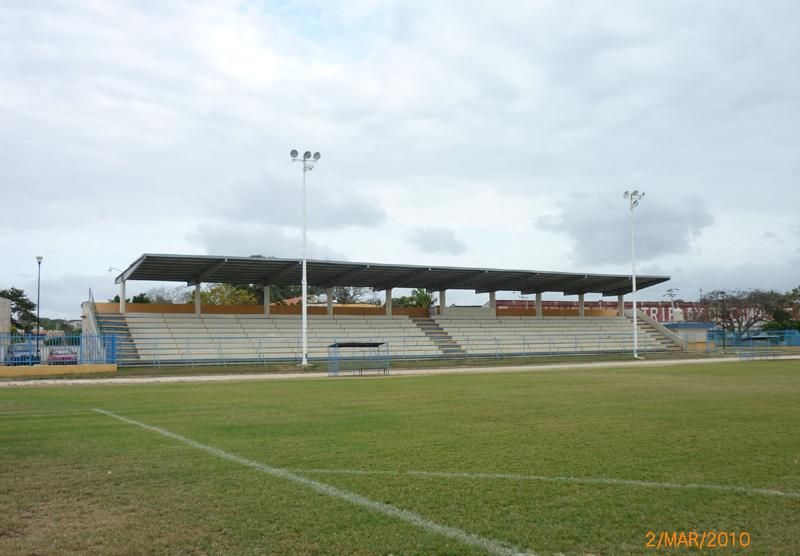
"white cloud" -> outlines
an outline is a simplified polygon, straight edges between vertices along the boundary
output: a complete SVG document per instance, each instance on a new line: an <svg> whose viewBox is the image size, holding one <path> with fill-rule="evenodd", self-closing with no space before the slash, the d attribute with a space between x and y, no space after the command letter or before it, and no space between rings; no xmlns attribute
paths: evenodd
<svg viewBox="0 0 800 556"><path fill-rule="evenodd" d="M409 239L411 242L419 251L429 253L441 255L461 255L467 251L467 247L465 243L456 237L456 235L452 230L441 228L429 228L413 230Z"/></svg>
<svg viewBox="0 0 800 556"><path fill-rule="evenodd" d="M270 225L252 224L202 224L192 237L203 246L206 253L216 255L249 256L253 255L272 256L282 258L299 258L302 254L302 236L288 233L279 227ZM310 238L307 243L307 257L315 259L347 260L346 255L338 250L318 243Z"/></svg>
<svg viewBox="0 0 800 556"><path fill-rule="evenodd" d="M539 219L537 223L542 230L564 233L572 240L574 254L577 261L588 266L600 264L612 264L630 260L630 217L629 202L620 197L614 202L605 195L577 193L570 200L559 203L561 211L558 216L546 216ZM656 259L664 255L686 255L691 248L693 239L714 222L702 199L694 198L676 200L645 196L634 212L634 222L638 259L645 261Z"/></svg>
<svg viewBox="0 0 800 556"><path fill-rule="evenodd" d="M642 255L649 265L698 285L715 277L697 269L735 269L752 261L754 272L729 275L751 282L789 273L783 262L797 253L797 245L783 240L797 224L797 123L800 119L800 82L796 70L800 41L794 27L800 12L797 2L576 2L460 3L458 11L445 3L330 2L320 6L201 0L164 3L124 1L12 2L0 4L0 162L3 217L0 221L0 287L29 283L32 256L45 253L50 279L66 281L127 263L143 252L227 252L293 256L298 249L300 171L287 160L289 148L320 150L324 159L309 177L309 235L315 256L430 264L445 260L464 265L624 272L627 253L622 190L646 189L647 197L637 213ZM65 303L77 310L81 295L76 288ZM419 230L444 230L437 241ZM757 239L772 231L778 239Z"/></svg>
<svg viewBox="0 0 800 556"><path fill-rule="evenodd" d="M290 177L285 172L273 174L258 180L250 180L224 189L224 193L216 192L208 197L206 204L207 219L219 218L229 222L274 225L301 229L302 221L302 187L300 181L301 170L296 166ZM318 182L313 175L307 179L307 225L309 229L331 230L352 227L369 227L381 224L385 219L385 212L379 204L355 191L344 188L339 184L325 183L324 178ZM339 194L344 189L347 193Z"/></svg>

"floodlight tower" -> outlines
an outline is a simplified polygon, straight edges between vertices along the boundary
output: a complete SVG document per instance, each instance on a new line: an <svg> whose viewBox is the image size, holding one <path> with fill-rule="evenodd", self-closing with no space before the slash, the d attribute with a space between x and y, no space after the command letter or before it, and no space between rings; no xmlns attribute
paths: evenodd
<svg viewBox="0 0 800 556"><path fill-rule="evenodd" d="M299 153L295 148L290 151L290 156L293 162L302 162L303 168L302 207L302 295L301 303L302 305L302 358L301 367L308 367L307 352L307 267L306 238L307 234L306 187L306 173L313 170L315 164L321 157L319 152L305 151L301 159ZM269 299L264 302L269 304Z"/></svg>
<svg viewBox="0 0 800 556"><path fill-rule="evenodd" d="M678 288L668 288L663 296L669 298L670 302L670 321L672 321L674 317L675 306L674 305L674 301L676 297L679 290Z"/></svg>
<svg viewBox="0 0 800 556"><path fill-rule="evenodd" d="M636 296L637 290L636 279L635 246L634 211L646 193L636 190L631 191L625 191L623 195L624 199L629 200L630 218L631 250L632 280L633 327L633 357L638 360L638 333L637 310L637 303Z"/></svg>
<svg viewBox="0 0 800 556"><path fill-rule="evenodd" d="M41 265L43 260L43 256L36 256L37 266L38 264L37 279L37 301L36 306L37 310L36 317L37 321L36 338L36 356L40 358L39 351L39 342L41 329L40 326L40 307L41 275ZM41 357L40 360L41 363Z"/></svg>

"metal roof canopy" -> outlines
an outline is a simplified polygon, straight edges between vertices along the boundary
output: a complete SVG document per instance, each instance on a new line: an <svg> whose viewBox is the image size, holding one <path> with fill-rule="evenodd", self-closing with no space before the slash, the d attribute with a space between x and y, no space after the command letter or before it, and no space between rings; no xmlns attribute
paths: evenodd
<svg viewBox="0 0 800 556"><path fill-rule="evenodd" d="M498 269L381 264L337 261L307 260L308 283L320 287L348 286L357 287L369 287L379 291L389 288L422 288L430 290L473 290L477 293L496 291L520 291L525 294L545 292L561 292L567 295L586 293L599 293L605 296L621 295L632 292L631 275L590 274ZM298 285L301 281L302 260L267 257L235 257L190 255L144 254L116 278L116 283L133 280L186 282L188 286L203 283L259 284L264 285ZM669 280L668 276L637 276L637 291Z"/></svg>

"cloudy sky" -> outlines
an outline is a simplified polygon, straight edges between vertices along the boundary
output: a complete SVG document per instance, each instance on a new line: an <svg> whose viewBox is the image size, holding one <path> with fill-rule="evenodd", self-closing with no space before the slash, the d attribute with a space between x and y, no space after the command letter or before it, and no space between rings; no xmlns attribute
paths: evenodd
<svg viewBox="0 0 800 556"><path fill-rule="evenodd" d="M309 176L309 256L356 261L619 273L630 272L626 188L647 192L636 213L639 271L673 276L666 286L644 291L643 298L661 299L666 287L679 288L681 298L696 299L700 289L760 287L784 290L800 285L800 2L790 1L606 1L436 2L347 0L342 2L88 0L52 1L5 0L0 5L0 287L16 286L36 294L36 255L42 255L42 315L76 318L90 286L99 300L117 293L108 266L124 268L142 253L300 256L300 168L289 161L290 148L319 150L323 159ZM452 292L448 302L483 303L486 296ZM131 283L130 294L153 286Z"/></svg>

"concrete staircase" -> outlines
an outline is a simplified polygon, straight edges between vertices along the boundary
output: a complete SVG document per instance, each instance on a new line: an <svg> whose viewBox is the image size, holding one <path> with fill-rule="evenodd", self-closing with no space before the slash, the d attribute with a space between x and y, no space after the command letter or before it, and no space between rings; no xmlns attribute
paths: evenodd
<svg viewBox="0 0 800 556"><path fill-rule="evenodd" d="M118 364L132 363L140 360L136 346L132 338L126 321L123 315L112 313L96 313L96 320L100 335L108 336L112 335L116 336L116 355Z"/></svg>
<svg viewBox="0 0 800 556"><path fill-rule="evenodd" d="M412 320L437 347L443 355L451 357L454 356L466 356L466 352L459 343L458 343L436 322L432 319L427 317L412 317Z"/></svg>
<svg viewBox="0 0 800 556"><path fill-rule="evenodd" d="M683 347L673 339L667 336L660 330L643 319L638 319L637 324L638 336L640 340L645 342L645 345L655 346L660 346L660 351L677 352L683 351ZM626 317L630 326L632 326L632 318Z"/></svg>

